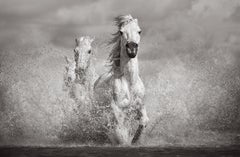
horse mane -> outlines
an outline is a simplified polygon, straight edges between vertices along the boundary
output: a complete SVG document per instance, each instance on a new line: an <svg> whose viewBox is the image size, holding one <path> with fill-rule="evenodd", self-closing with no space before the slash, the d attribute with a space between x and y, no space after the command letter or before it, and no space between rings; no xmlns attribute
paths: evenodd
<svg viewBox="0 0 240 157"><path fill-rule="evenodd" d="M130 15L121 15L114 18L115 25L118 27L118 31L116 33L112 34L113 36L113 37L108 44L113 46L108 58L111 68L110 71L111 73L115 68L120 66L120 59L121 43L121 35L119 31L123 26L127 24L133 20L133 17Z"/></svg>
<svg viewBox="0 0 240 157"><path fill-rule="evenodd" d="M92 37L87 36L83 36L75 39L76 45L76 47L80 47L84 45L88 45L87 44L92 42L94 39L90 38Z"/></svg>

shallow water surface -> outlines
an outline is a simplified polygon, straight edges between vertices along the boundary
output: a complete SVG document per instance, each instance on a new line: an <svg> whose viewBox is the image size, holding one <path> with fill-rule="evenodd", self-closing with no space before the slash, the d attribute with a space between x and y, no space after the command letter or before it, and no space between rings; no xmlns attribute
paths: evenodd
<svg viewBox="0 0 240 157"><path fill-rule="evenodd" d="M191 156L198 157L207 156L211 157L215 156L218 157L222 156L233 157L240 157L240 146L218 147L215 148L211 147L172 147L163 147L165 148L157 147L89 147L84 147L0 147L0 156L3 157L73 157L77 156L82 157L105 157L109 156L120 157L126 156L130 157L139 156L137 157L154 156L176 156L180 157Z"/></svg>

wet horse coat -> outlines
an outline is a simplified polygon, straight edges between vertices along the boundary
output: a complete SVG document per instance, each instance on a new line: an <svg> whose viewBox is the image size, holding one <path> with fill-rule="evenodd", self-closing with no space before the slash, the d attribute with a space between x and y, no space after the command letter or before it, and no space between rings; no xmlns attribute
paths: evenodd
<svg viewBox="0 0 240 157"><path fill-rule="evenodd" d="M74 50L74 61L70 61L70 60L67 62L69 66L68 69L66 76L70 77L71 78L66 81L72 81L68 84L71 84L69 91L70 97L74 99L77 103L82 103L80 104L86 103L90 103L92 97L93 91L93 86L98 76L92 63L92 56L93 54L91 44L93 41L93 39L87 36L83 36L83 37L78 38L75 40L76 44L76 46Z"/></svg>
<svg viewBox="0 0 240 157"><path fill-rule="evenodd" d="M140 34L141 32L137 19L133 19L131 15L124 16L120 16L115 19L118 30L111 42L114 45L109 57L111 64L111 68L110 72L102 75L96 82L94 86L95 96L96 100L101 103L110 105L115 117L116 123L114 130L115 130L115 139L111 142L121 144L131 144L131 138L129 135L129 129L126 123L127 116L125 111L132 107L138 111L139 119L140 119L139 128L143 128L143 126L146 126L148 121L149 121L143 101L145 93L144 86L139 74L138 62L137 55L138 49L138 45L140 42ZM133 142L136 142L136 136Z"/></svg>

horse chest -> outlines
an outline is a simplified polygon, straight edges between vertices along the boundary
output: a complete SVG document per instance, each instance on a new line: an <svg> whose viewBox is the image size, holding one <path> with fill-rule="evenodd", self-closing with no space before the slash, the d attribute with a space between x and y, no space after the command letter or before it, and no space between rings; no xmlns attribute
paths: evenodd
<svg viewBox="0 0 240 157"><path fill-rule="evenodd" d="M128 84L126 79L124 78L120 78L122 79L117 79L115 80L115 84L114 88L115 86L114 92L118 98L119 99L130 99L130 92Z"/></svg>
<svg viewBox="0 0 240 157"><path fill-rule="evenodd" d="M130 89L132 97L134 98L132 99L140 98L138 99L143 99L145 92L144 86L143 83L140 78L138 79L134 82L132 84L130 87L131 87Z"/></svg>
<svg viewBox="0 0 240 157"><path fill-rule="evenodd" d="M115 81L115 88L114 93L117 98L118 99L116 99L119 104L122 104L119 106L129 106L130 104L133 105L135 105L131 103L135 103L137 99L137 101L142 100L142 99L144 95L144 88L143 84L141 80L136 80L135 82L131 83L125 79L123 76L123 78L116 80Z"/></svg>

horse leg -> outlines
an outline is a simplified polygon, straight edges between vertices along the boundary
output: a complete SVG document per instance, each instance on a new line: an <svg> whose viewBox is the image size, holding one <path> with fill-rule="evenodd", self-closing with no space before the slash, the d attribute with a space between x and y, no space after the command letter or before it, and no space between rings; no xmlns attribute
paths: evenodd
<svg viewBox="0 0 240 157"><path fill-rule="evenodd" d="M117 122L115 130L116 135L118 143L119 144L129 145L129 132L125 125L124 126L125 118L126 115L125 114L120 107L119 107L114 103L113 102L112 107L113 111Z"/></svg>
<svg viewBox="0 0 240 157"><path fill-rule="evenodd" d="M144 128L146 127L148 122L149 122L149 118L148 118L145 106L143 105L139 111L140 121L138 128L132 140L132 144L135 144L139 139L142 133Z"/></svg>
<svg viewBox="0 0 240 157"><path fill-rule="evenodd" d="M146 127L149 121L149 116L148 118L145 106L142 106L140 110L141 113L140 124L141 125L145 127Z"/></svg>

